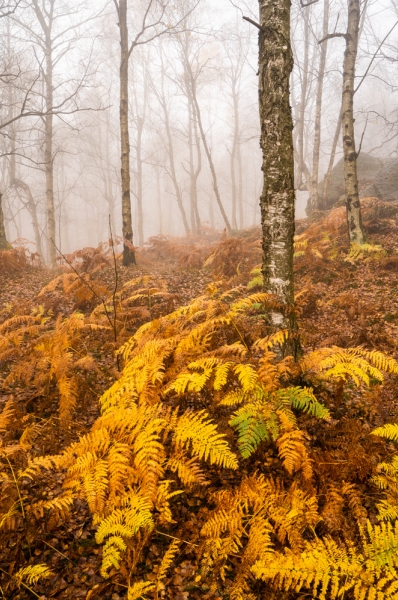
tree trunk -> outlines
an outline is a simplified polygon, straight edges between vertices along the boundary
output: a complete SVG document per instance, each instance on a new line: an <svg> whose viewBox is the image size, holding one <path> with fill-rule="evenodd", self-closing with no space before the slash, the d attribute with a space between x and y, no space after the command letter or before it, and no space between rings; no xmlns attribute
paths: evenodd
<svg viewBox="0 0 398 600"><path fill-rule="evenodd" d="M199 132L198 134L197 118L194 104L192 102L192 109L193 123L195 142L197 153L197 166L195 170L192 182L193 192L193 200L196 217L196 220L198 233L200 233L201 227L201 221L198 206L198 179L200 174L202 170L202 154L201 150Z"/></svg>
<svg viewBox="0 0 398 600"><path fill-rule="evenodd" d="M15 177L15 172L11 171L13 174L13 179L10 178L10 187L15 187L17 190L20 189L24 192L27 200L26 204L22 201L27 208L32 218L32 223L35 239L36 251L39 256L41 261L45 261L44 260L42 249L40 230L37 213L37 209L33 197L31 190L28 184L18 178Z"/></svg>
<svg viewBox="0 0 398 600"><path fill-rule="evenodd" d="M335 156L337 148L338 140L340 136L342 117L342 110L341 108L336 126L335 135L333 141L328 167L327 171L324 178L321 207L323 209L327 208L326 203L326 198L332 172L334 164Z"/></svg>
<svg viewBox="0 0 398 600"><path fill-rule="evenodd" d="M162 209L161 188L161 172L159 168L156 168L156 172L157 190L157 201L158 205L159 221L159 234L162 235L163 233L163 226Z"/></svg>
<svg viewBox="0 0 398 600"><path fill-rule="evenodd" d="M202 160L199 135L198 136L197 119L195 105L193 98L195 80L192 73L189 55L189 49L190 39L189 35L185 35L184 40L184 44L182 47L182 54L184 70L184 90L187 98L188 114L189 123L188 124L188 140L190 160L190 193L191 225L192 231L198 234L201 228L201 222L198 207L198 201L197 182L202 169ZM197 165L195 169L194 148L194 141L196 146L197 160Z"/></svg>
<svg viewBox="0 0 398 600"><path fill-rule="evenodd" d="M356 59L358 47L360 14L360 0L349 0L348 11L348 27L346 37L346 48L344 58L343 79L342 119L345 187L347 214L348 233L350 243L364 244L365 238L362 224L361 211L358 189L357 164L357 156L355 146L353 103L355 84L355 77Z"/></svg>
<svg viewBox="0 0 398 600"><path fill-rule="evenodd" d="M191 229L193 233L198 234L198 225L196 220L195 201L195 194L196 190L195 187L194 174L195 170L194 163L193 140L193 130L192 107L192 103L188 97L188 136L189 158L190 189L190 215Z"/></svg>
<svg viewBox="0 0 398 600"><path fill-rule="evenodd" d="M169 164L170 164L170 170L169 175L173 183L178 206L181 214L186 235L188 235L190 231L188 222L184 206L180 187L178 181L175 165L173 140L170 125L169 110L166 99L164 87L164 70L162 65L161 88L161 95L157 93L158 98L162 106L164 115L164 121L167 139Z"/></svg>
<svg viewBox="0 0 398 600"><path fill-rule="evenodd" d="M144 119L137 115L137 144L136 148L137 158L137 200L138 234L138 244L141 248L144 243L143 216L143 171L142 148L142 140L144 124Z"/></svg>
<svg viewBox="0 0 398 600"><path fill-rule="evenodd" d="M2 204L2 198L3 194L0 193L0 250L3 250L9 247L6 237L6 236L3 211Z"/></svg>
<svg viewBox="0 0 398 600"><path fill-rule="evenodd" d="M242 229L244 228L244 222L243 199L243 178L242 157L241 146L239 141L237 149L238 177L238 198L239 220L239 228Z"/></svg>
<svg viewBox="0 0 398 600"><path fill-rule="evenodd" d="M56 228L55 217L54 194L54 179L53 156L53 77L52 42L49 31L46 34L46 72L45 76L46 82L46 103L45 130L45 164L46 186L46 202L47 214L48 258L50 267L55 266L56 258Z"/></svg>
<svg viewBox="0 0 398 600"><path fill-rule="evenodd" d="M319 199L318 188L321 132L322 103L323 95L323 89L327 52L327 40L321 46L321 51L318 75L317 92L316 100L315 119L314 145L313 152L313 160L311 180L311 188L310 209L314 208L319 209ZM323 39L328 35L329 17L329 0L324 0L323 31Z"/></svg>
<svg viewBox="0 0 398 600"><path fill-rule="evenodd" d="M132 246L133 238L130 187L130 148L129 135L128 112L128 73L129 55L128 38L127 15L127 0L120 0L118 10L121 52L120 65L120 124L121 146L121 174L122 196L122 232L124 240L123 251L123 265L128 266L132 264L136 264L135 253Z"/></svg>
<svg viewBox="0 0 398 600"><path fill-rule="evenodd" d="M298 126L298 171L297 175L298 179L297 187L301 190L303 183L303 173L304 151L304 139L305 117L305 111L307 98L308 78L309 50L309 7L303 10L304 18L304 58L301 89L301 95Z"/></svg>
<svg viewBox="0 0 398 600"><path fill-rule="evenodd" d="M213 188L219 208L224 220L227 229L229 233L232 231L231 225L227 216L219 193L217 176L209 147L207 143L206 137L203 126L202 122L200 109L197 98L196 91L194 87L194 83L192 73L191 74L191 84L192 96L194 104L196 111L197 120L203 144L208 161L211 174L212 178Z"/></svg>
<svg viewBox="0 0 398 600"><path fill-rule="evenodd" d="M293 123L290 102L290 76L293 66L293 59L290 38L290 16L291 0L259 0L261 31L259 35L259 98L261 133L261 145L263 156L264 185L260 201L263 241L263 262L262 267L265 291L278 297L283 307L273 309L270 317L271 325L274 329L295 328L295 322L292 310L294 301L293 251L295 203L293 138Z"/></svg>
<svg viewBox="0 0 398 600"><path fill-rule="evenodd" d="M232 150L230 156L231 183L232 187L232 225L233 229L237 230L237 189L235 171L236 156L237 150L239 132L238 107L238 99L235 87L235 80L232 83L232 93L234 112L234 130Z"/></svg>

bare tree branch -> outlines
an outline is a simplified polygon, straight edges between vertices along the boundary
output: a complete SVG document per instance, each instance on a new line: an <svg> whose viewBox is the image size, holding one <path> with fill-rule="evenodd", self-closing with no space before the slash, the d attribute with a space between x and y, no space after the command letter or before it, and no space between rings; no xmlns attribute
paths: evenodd
<svg viewBox="0 0 398 600"><path fill-rule="evenodd" d="M256 27L262 32L264 32L264 30L262 26L258 23L250 18L245 16L241 17L246 21L250 23Z"/></svg>
<svg viewBox="0 0 398 600"><path fill-rule="evenodd" d="M300 6L304 8L312 5L318 2L320 0L310 0L309 2L305 3L304 4L303 0L300 0Z"/></svg>
<svg viewBox="0 0 398 600"><path fill-rule="evenodd" d="M381 48L382 47L389 36L398 24L398 21L396 21L393 26L386 35L382 41L379 45L370 62L360 82L357 86L354 91L354 95L356 93L362 84L364 80L368 74L371 67L377 55Z"/></svg>
<svg viewBox="0 0 398 600"><path fill-rule="evenodd" d="M330 39L335 38L343 38L347 40L348 36L348 34L344 33L331 33L333 34L329 34L319 41L318 44L320 44Z"/></svg>

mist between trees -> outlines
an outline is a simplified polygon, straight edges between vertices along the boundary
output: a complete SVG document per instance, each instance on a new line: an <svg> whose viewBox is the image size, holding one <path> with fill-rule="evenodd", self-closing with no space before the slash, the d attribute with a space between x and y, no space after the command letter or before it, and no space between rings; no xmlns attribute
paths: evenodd
<svg viewBox="0 0 398 600"><path fill-rule="evenodd" d="M206 0L82 2L71 0L34 0L3 4L0 25L2 44L0 89L1 99L1 190L4 227L0 227L3 246L18 239L28 240L46 264L55 264L57 250L65 254L84 246L95 246L109 237L109 216L114 237L124 236L125 262L133 261L128 248L142 246L151 235L199 233L206 226L229 232L260 223L259 199L262 188L259 109L258 104L258 5L257 1L212 3ZM290 80L295 154L295 186L298 191L297 215L304 218L307 199L309 212L329 208L331 168L342 158L341 111L344 55L348 13L346 0L321 0L306 7L296 0L292 4L292 48L295 65ZM395 0L366 0L360 4L358 46L353 83L356 153L383 159L397 156L396 74L398 38L398 7Z"/></svg>

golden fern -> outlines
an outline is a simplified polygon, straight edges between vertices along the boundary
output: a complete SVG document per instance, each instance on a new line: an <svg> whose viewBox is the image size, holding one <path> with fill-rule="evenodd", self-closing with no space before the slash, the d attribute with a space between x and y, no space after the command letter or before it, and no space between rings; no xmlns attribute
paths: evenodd
<svg viewBox="0 0 398 600"><path fill-rule="evenodd" d="M151 502L146 498L136 493L129 496L127 506L120 509L116 509L106 518L101 521L97 529L96 538L97 543L101 544L106 540L103 551L102 561L101 574L105 578L109 576L109 570L113 567L117 569L120 567L121 556L127 547L124 539L131 539L136 535L140 528L147 528L152 529L154 524L151 511Z"/></svg>
<svg viewBox="0 0 398 600"><path fill-rule="evenodd" d="M127 594L127 600L138 600L144 598L143 594L147 592L151 592L155 587L154 583L141 581L135 583L131 586L129 586Z"/></svg>
<svg viewBox="0 0 398 600"><path fill-rule="evenodd" d="M321 348L306 355L300 362L300 367L305 377L313 377L325 380L336 380L340 379L345 380L352 379L358 387L362 382L369 387L371 377L381 382L384 380L383 372L398 374L398 362L382 353L377 351L368 351L360 347L356 348L344 349L337 347L331 348Z"/></svg>
<svg viewBox="0 0 398 600"><path fill-rule="evenodd" d="M171 566L179 549L180 545L180 540L174 539L171 543L169 547L163 557L158 569L157 574L157 593L159 590L160 584L162 580L166 577L167 573Z"/></svg>
<svg viewBox="0 0 398 600"><path fill-rule="evenodd" d="M51 577L54 574L46 564L38 564L36 565L29 565L20 569L14 574L13 578L18 586L25 582L30 585L36 584L40 579Z"/></svg>
<svg viewBox="0 0 398 600"><path fill-rule="evenodd" d="M389 462L382 462L377 465L378 474L373 477L372 481L380 490L384 492L386 496L377 506L379 512L378 517L383 520L393 521L398 520L398 454L395 454ZM393 442L398 442L398 425L394 423L392 424L386 424L372 431L373 435L384 438Z"/></svg>
<svg viewBox="0 0 398 600"><path fill-rule="evenodd" d="M361 531L362 548L356 548L352 543L340 544L328 537L322 539L316 538L312 541L306 543L306 548L300 555L287 549L282 553L268 553L257 561L252 570L257 578L271 582L281 590L298 592L305 591L315 598L335 600L350 591L356 600L396 600L398 596L397 580L398 576L398 523L394 526L389 523L374 526L368 521L366 531Z"/></svg>

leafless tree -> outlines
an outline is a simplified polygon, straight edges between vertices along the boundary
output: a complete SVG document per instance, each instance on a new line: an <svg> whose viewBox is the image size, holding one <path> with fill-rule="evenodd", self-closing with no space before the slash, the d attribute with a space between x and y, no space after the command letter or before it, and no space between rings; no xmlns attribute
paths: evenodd
<svg viewBox="0 0 398 600"><path fill-rule="evenodd" d="M55 158L54 139L54 117L57 116L64 119L82 109L79 103L79 96L82 90L87 86L91 67L90 57L81 67L74 77L68 73L61 78L59 72L65 65L65 61L69 54L74 50L77 43L82 37L82 27L97 18L98 14L81 14L80 6L75 2L66 3L62 0L31 0L28 6L30 10L25 10L21 18L14 17L15 22L27 33L29 41L33 42L39 70L44 89L42 96L43 105L40 109L32 112L39 115L44 125L44 158L46 185L47 239L47 253L50 266L54 266L56 257L56 226L54 192L54 162Z"/></svg>
<svg viewBox="0 0 398 600"><path fill-rule="evenodd" d="M132 214L131 207L130 180L130 141L128 111L129 105L129 61L134 49L138 46L146 44L163 35L175 32L184 19L175 20L168 14L172 2L168 0L149 0L140 15L138 7L135 16L135 22L139 22L139 27L135 29L135 33L131 43L129 39L128 18L128 0L114 0L118 18L118 23L120 34L120 123L121 157L122 210L124 246L123 251L123 264L127 266L136 262L133 244ZM173 19L171 25L169 19Z"/></svg>

